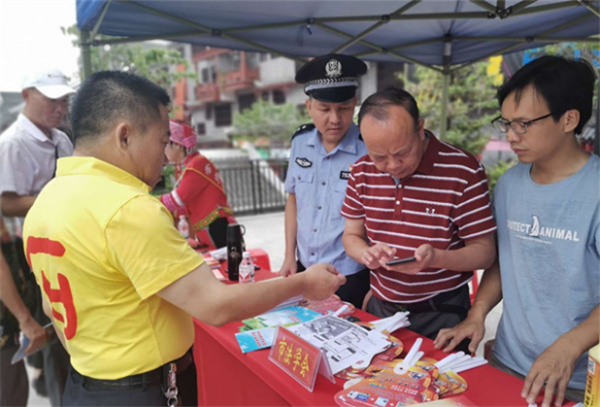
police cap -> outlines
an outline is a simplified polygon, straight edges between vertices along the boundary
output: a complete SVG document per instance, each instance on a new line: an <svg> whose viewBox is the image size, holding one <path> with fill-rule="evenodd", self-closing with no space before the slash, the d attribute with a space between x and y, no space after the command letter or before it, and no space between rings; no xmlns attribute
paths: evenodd
<svg viewBox="0 0 600 407"><path fill-rule="evenodd" d="M313 59L301 67L296 74L295 78L296 82L305 85L304 90L306 94L320 101L334 103L340 103L349 100L354 97L358 86L358 77L366 73L367 69L367 65L359 59L353 56L337 54L327 54Z"/></svg>

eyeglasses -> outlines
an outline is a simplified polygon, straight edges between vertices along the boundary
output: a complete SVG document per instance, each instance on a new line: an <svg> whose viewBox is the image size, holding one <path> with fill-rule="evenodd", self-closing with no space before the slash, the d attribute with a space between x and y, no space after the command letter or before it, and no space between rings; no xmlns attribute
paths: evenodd
<svg viewBox="0 0 600 407"><path fill-rule="evenodd" d="M515 120L510 122L505 120L500 116L496 118L491 122L494 127L498 132L503 133L507 133L509 126L515 134L521 135L526 134L529 125L535 122L552 116L554 112L548 114L528 121Z"/></svg>

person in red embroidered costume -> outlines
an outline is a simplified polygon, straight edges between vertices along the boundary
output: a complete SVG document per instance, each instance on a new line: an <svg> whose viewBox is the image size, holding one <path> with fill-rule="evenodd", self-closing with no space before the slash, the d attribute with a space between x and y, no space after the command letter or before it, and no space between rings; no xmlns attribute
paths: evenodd
<svg viewBox="0 0 600 407"><path fill-rule="evenodd" d="M193 233L192 238L196 238L202 244L207 245L211 248L226 247L226 233L227 225L236 222L233 212L228 203L226 193L217 170L213 163L207 158L194 149L196 142L196 135L192 127L170 120L170 141L165 150L169 162L174 163L176 184L174 190L170 193L163 195L159 198L176 219L183 215L189 219L190 228Z"/></svg>

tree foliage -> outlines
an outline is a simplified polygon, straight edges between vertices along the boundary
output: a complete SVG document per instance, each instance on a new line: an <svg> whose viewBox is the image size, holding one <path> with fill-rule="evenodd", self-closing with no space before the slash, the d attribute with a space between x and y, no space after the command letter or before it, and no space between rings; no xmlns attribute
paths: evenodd
<svg viewBox="0 0 600 407"><path fill-rule="evenodd" d="M138 44L119 44L90 47L92 72L104 70L113 70L128 71L144 77L164 88L168 89L183 78L196 78L196 74L188 71L188 62L177 50L171 49L153 48L143 47ZM79 30L76 25L67 28L61 27L63 34L73 37L72 44L78 47L80 43ZM98 34L98 39L114 38ZM182 70L176 68L183 65Z"/></svg>
<svg viewBox="0 0 600 407"><path fill-rule="evenodd" d="M491 136L482 129L495 117L497 109L495 94L497 75L489 75L488 70L490 63L486 61L467 66L452 74L449 88L448 119L446 138L448 142L474 154L479 155ZM442 74L436 71L418 66L415 71L416 81L408 81L407 89L417 100L421 117L425 119L425 127L434 131L439 129L441 121L441 110L443 79Z"/></svg>
<svg viewBox="0 0 600 407"><path fill-rule="evenodd" d="M303 112L296 106L290 103L282 104L276 104L260 100L241 113L235 113L233 120L234 136L250 140L254 140L263 137L273 140L287 141L300 125L304 123L311 122L310 116Z"/></svg>

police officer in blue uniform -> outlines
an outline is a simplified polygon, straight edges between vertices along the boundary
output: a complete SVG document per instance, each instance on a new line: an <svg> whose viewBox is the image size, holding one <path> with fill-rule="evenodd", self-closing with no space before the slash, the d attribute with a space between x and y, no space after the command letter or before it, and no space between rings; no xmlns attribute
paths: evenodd
<svg viewBox="0 0 600 407"><path fill-rule="evenodd" d="M338 271L346 276L348 282L338 290L337 294L342 300L350 302L360 309L364 298L370 287L370 274L368 269L351 259L345 252L342 242L345 220L340 214L352 165L362 156L368 152L360 136L359 129L353 122L354 109L357 103L356 92L359 77L366 72L367 66L363 61L351 56L336 54L328 54L314 59L307 63L296 73L295 81L305 85L304 91L309 97L305 104L314 124L302 125L293 136L290 159L285 188L289 195L285 211L285 229L286 249L285 258L280 274L286 276L301 271L319 262L333 264Z"/></svg>

